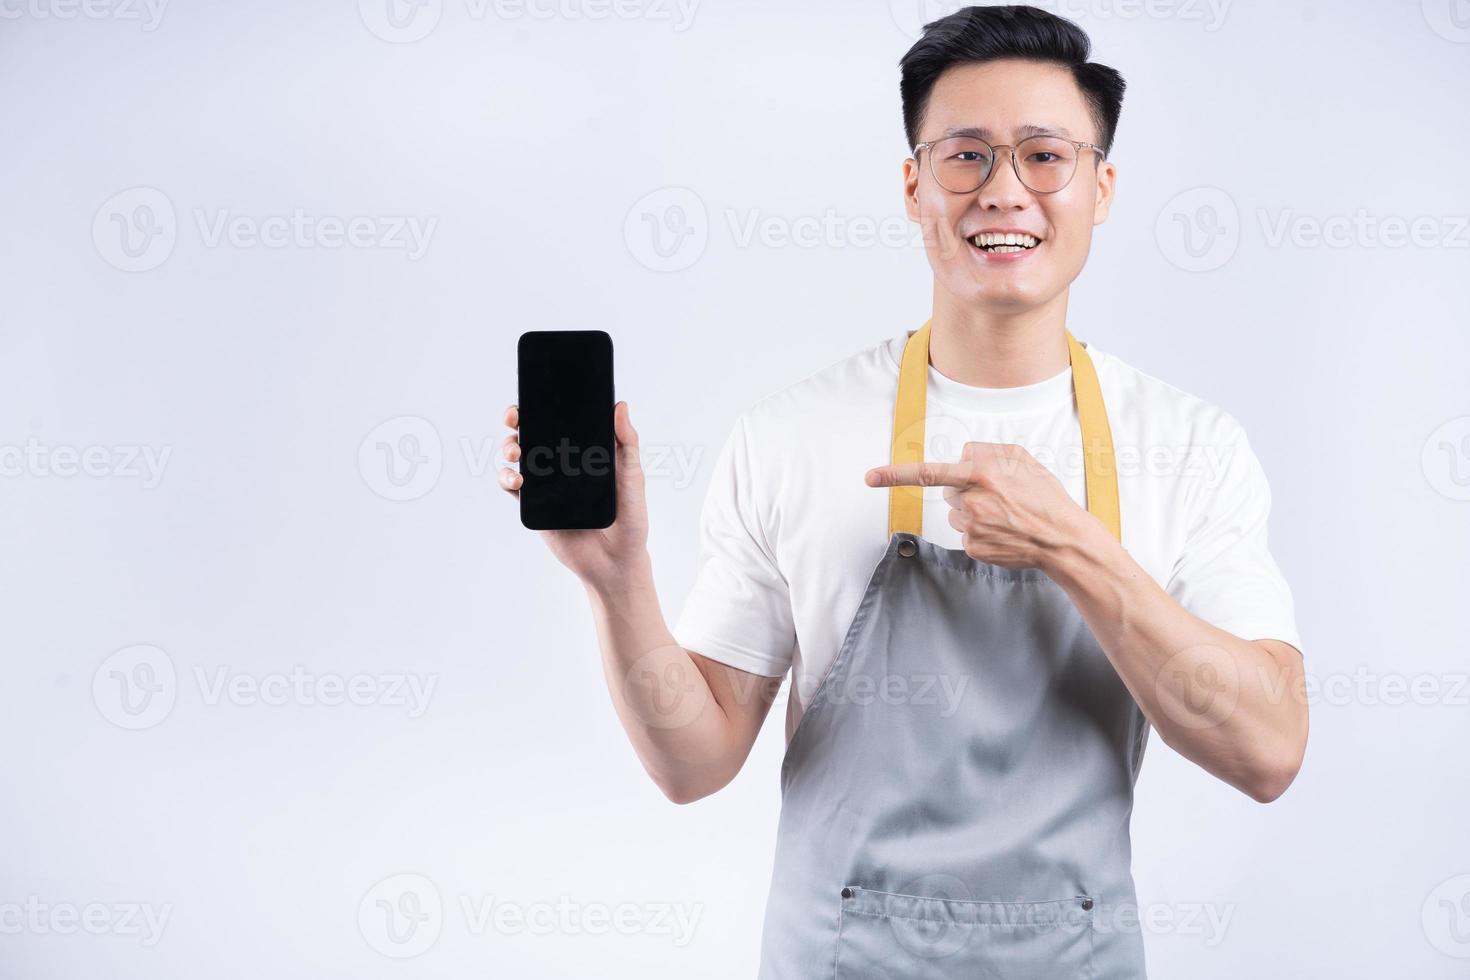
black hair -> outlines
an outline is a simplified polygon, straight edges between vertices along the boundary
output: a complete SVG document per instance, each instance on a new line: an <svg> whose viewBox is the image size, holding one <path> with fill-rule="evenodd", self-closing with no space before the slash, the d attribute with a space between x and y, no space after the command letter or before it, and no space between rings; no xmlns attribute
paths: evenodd
<svg viewBox="0 0 1470 980"><path fill-rule="evenodd" d="M1087 61L1092 47L1088 35L1073 22L1031 5L967 7L925 25L923 35L900 60L901 76L900 88L905 130L910 148L914 148L932 89L943 72L957 65L1011 58L1055 64L1069 68L1088 105L1105 155L1110 152L1118 124L1126 82L1116 69Z"/></svg>

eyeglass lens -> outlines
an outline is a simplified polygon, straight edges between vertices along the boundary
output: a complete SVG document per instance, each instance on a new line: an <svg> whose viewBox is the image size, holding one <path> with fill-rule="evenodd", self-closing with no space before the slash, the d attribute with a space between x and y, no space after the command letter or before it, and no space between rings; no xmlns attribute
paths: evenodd
<svg viewBox="0 0 1470 980"><path fill-rule="evenodd" d="M998 155L1003 163L1009 151L1003 148L998 152L982 140L969 137L950 137L937 142L930 148L932 173L940 186L953 193L970 193L981 187L990 176ZM1045 136L1034 136L1021 141L1015 148L1015 156L1020 182L1036 193L1049 193L1061 190L1069 183L1076 169L1079 154L1076 145L1060 138Z"/></svg>

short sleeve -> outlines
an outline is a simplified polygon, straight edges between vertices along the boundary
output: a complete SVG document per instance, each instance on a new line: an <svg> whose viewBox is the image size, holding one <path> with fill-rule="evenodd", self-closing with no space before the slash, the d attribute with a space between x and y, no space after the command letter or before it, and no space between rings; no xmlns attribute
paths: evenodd
<svg viewBox="0 0 1470 980"><path fill-rule="evenodd" d="M1268 548L1268 521L1272 500L1266 476L1241 426L1227 416L1223 444L1228 447L1217 468L1206 467L1206 476L1188 504L1190 515L1183 550L1165 590L1190 612L1217 627L1246 640L1272 639L1285 642L1302 651L1290 588Z"/></svg>
<svg viewBox="0 0 1470 980"><path fill-rule="evenodd" d="M694 584L673 631L676 641L684 648L745 671L767 676L783 676L792 661L796 641L789 589L761 519L760 480L752 458L746 416L740 416L715 463L701 514L698 563Z"/></svg>

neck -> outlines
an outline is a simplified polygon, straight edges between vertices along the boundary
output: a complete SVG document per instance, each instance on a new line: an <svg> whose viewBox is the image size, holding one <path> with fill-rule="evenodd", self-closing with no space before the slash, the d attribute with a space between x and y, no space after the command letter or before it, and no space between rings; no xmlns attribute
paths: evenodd
<svg viewBox="0 0 1470 980"><path fill-rule="evenodd" d="M1065 326L1068 294L1064 291L1042 306L1014 313L995 313L964 304L936 284L930 343L930 364L946 377L971 387L1006 388L1035 384L1064 371L1070 363Z"/></svg>

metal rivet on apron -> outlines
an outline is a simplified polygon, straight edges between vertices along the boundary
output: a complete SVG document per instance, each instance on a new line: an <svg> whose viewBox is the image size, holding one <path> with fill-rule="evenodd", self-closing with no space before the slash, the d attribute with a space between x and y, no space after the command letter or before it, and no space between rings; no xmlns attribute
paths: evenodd
<svg viewBox="0 0 1470 980"><path fill-rule="evenodd" d="M899 543L897 550L899 555L906 557L913 557L917 552L917 546L912 540L904 540Z"/></svg>
<svg viewBox="0 0 1470 980"><path fill-rule="evenodd" d="M850 899L853 895L853 890L849 887L844 887L841 891L841 897L845 899Z"/></svg>
<svg viewBox="0 0 1470 980"><path fill-rule="evenodd" d="M1094 900L1089 897L1084 897L1081 902L1081 906L1084 911L1091 911L1094 907Z"/></svg>

